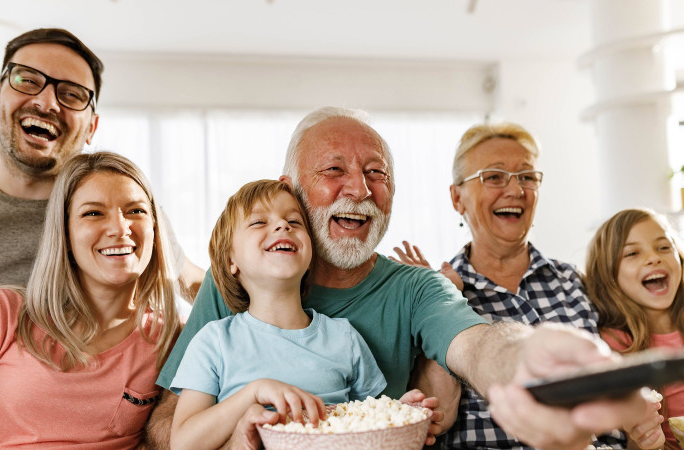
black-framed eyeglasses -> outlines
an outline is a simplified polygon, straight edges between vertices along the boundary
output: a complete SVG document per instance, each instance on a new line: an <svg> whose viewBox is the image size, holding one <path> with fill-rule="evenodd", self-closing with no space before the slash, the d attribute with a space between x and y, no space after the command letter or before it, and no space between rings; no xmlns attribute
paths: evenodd
<svg viewBox="0 0 684 450"><path fill-rule="evenodd" d="M537 190L541 183L543 176L541 171L528 170L517 172L510 172L500 169L481 169L474 174L465 178L460 184L462 184L468 181L479 178L482 184L487 187L496 188L502 188L508 185L512 176L515 176L520 186L524 189L533 190Z"/></svg>
<svg viewBox="0 0 684 450"><path fill-rule="evenodd" d="M1 81L7 75L9 84L14 90L24 94L35 96L42 92L49 84L53 85L58 103L66 108L77 111L84 111L91 103L94 111L96 104L94 96L94 91L79 84L69 81L56 79L49 76L34 68L20 64L9 62L0 79Z"/></svg>

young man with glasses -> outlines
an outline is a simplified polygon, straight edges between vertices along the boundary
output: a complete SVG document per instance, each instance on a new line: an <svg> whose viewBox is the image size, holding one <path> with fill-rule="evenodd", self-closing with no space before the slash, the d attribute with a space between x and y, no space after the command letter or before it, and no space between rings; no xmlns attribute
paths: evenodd
<svg viewBox="0 0 684 450"><path fill-rule="evenodd" d="M0 75L0 284L26 285L42 233L46 205L56 177L69 157L82 151L85 144L90 142L97 128L99 117L96 111L96 103L99 96L103 66L99 58L74 35L63 29L36 29L16 37L7 44ZM194 293L202 282L203 272L188 260L170 231L175 261L179 268L184 288Z"/></svg>

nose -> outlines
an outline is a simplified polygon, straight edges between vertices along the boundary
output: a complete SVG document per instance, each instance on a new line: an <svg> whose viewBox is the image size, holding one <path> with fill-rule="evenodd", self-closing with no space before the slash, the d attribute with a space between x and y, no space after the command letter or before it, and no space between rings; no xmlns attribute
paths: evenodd
<svg viewBox="0 0 684 450"><path fill-rule="evenodd" d="M653 250L649 250L646 256L646 263L649 265L656 265L660 263L662 261L661 256L657 251Z"/></svg>
<svg viewBox="0 0 684 450"><path fill-rule="evenodd" d="M371 196L371 192L368 186L365 174L362 170L356 170L347 174L344 186L342 192L343 196L351 197L357 201L361 201Z"/></svg>
<svg viewBox="0 0 684 450"><path fill-rule="evenodd" d="M287 220L283 219L280 219L276 224L275 232L276 231L281 231L281 230L290 232L292 228L290 224Z"/></svg>
<svg viewBox="0 0 684 450"><path fill-rule="evenodd" d="M58 112L61 107L57 99L56 88L53 84L47 84L41 92L34 96L33 96L32 100L33 104L39 106L41 110L46 111L51 111Z"/></svg>
<svg viewBox="0 0 684 450"><path fill-rule="evenodd" d="M508 195L517 196L524 196L524 190L521 185L517 177L511 175L504 189Z"/></svg>
<svg viewBox="0 0 684 450"><path fill-rule="evenodd" d="M110 217L107 223L107 235L115 237L123 237L131 235L130 221L124 217L123 212L118 212Z"/></svg>

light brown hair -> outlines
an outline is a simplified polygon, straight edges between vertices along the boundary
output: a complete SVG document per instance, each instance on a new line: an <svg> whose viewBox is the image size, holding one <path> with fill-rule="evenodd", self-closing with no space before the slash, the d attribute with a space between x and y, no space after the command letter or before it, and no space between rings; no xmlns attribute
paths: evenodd
<svg viewBox="0 0 684 450"><path fill-rule="evenodd" d="M663 217L648 209L626 209L614 215L599 228L589 245L584 280L588 295L598 310L599 316L599 329L610 328L621 330L632 338L632 342L623 342L615 336L626 347L621 353L628 353L647 349L650 345L650 333L648 323L640 305L626 295L619 285L617 280L625 243L631 230L636 224L649 219L654 220L672 237L675 248L680 257L680 261L684 262L682 247L671 227ZM680 333L684 334L684 286L680 279L675 297L669 312L673 323Z"/></svg>
<svg viewBox="0 0 684 450"><path fill-rule="evenodd" d="M249 306L249 296L234 274L230 271L231 261L230 256L235 229L242 215L243 220L248 217L257 203L261 203L265 206L270 206L279 192L285 192L291 195L297 203L300 212L303 218L306 231L311 237L311 228L304 207L289 185L283 182L275 180L259 180L246 184L230 197L212 232L209 247L212 275L218 290L228 307L236 314L247 310ZM308 275L312 265L302 279L300 292L303 298L306 293Z"/></svg>

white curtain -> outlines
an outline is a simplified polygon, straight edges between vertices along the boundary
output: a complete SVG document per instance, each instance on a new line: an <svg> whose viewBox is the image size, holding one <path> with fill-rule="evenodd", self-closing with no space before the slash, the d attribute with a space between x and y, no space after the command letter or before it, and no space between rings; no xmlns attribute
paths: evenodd
<svg viewBox="0 0 684 450"><path fill-rule="evenodd" d="M88 151L111 150L126 156L140 166L152 183L155 194L169 217L175 233L189 258L197 265L208 269L209 261L207 247L212 228L228 197L246 182L262 178L276 179L281 173L286 149L293 129L307 111L217 110L169 110L103 109L98 130ZM451 166L458 139L469 126L482 120L480 115L451 113L378 113L371 113L372 125L388 142L392 150L395 166L396 190L390 227L378 250L382 254L393 254L392 248L405 239L420 246L435 269L442 261L450 259L468 239L467 228L458 227L459 218L451 205L448 187L451 183Z"/></svg>

